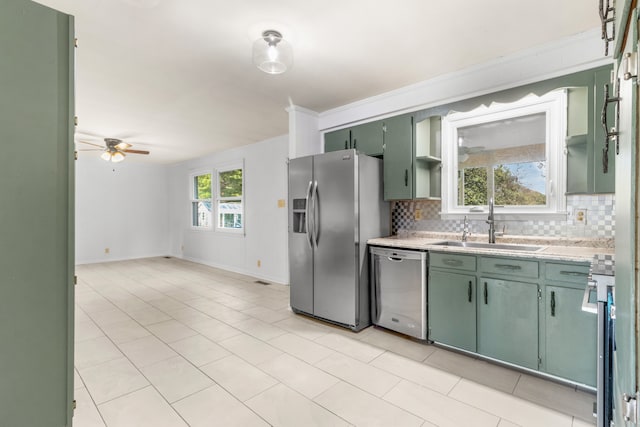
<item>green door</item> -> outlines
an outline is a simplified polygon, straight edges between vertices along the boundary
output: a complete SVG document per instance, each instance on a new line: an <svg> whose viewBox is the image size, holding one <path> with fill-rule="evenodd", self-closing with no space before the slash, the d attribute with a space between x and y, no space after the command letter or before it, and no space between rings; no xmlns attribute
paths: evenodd
<svg viewBox="0 0 640 427"><path fill-rule="evenodd" d="M351 131L351 143L353 148L364 154L372 156L383 156L383 121L377 121L360 125L352 128Z"/></svg>
<svg viewBox="0 0 640 427"><path fill-rule="evenodd" d="M476 352L476 280L475 276L451 273L432 270L429 275L428 290L428 311L429 339L436 342L449 345L466 350Z"/></svg>
<svg viewBox="0 0 640 427"><path fill-rule="evenodd" d="M596 386L597 348L597 315L581 311L582 299L585 290L554 286L546 286L545 297L545 324L544 338L546 350L545 365L545 371L554 375L592 386Z"/></svg>
<svg viewBox="0 0 640 427"><path fill-rule="evenodd" d="M73 97L73 18L28 0L1 0L0 5L0 51L3 55L0 70L0 142L2 149L0 162L0 305L0 426L22 427L41 426L71 426L73 391L73 273L74 269L73 240Z"/></svg>
<svg viewBox="0 0 640 427"><path fill-rule="evenodd" d="M336 131L325 133L324 137L325 139L325 152L337 151L351 148L350 137L350 129L342 129Z"/></svg>
<svg viewBox="0 0 640 427"><path fill-rule="evenodd" d="M410 115L403 115L389 118L384 120L385 131L384 132L384 145L385 145L383 162L384 174L384 200L412 199L413 195L413 162L413 127L412 123L413 117Z"/></svg>
<svg viewBox="0 0 640 427"><path fill-rule="evenodd" d="M637 253L637 208L639 184L637 174L637 117L638 111L637 76L628 80L624 79L625 68L620 65L623 56L623 52L615 52L618 60L617 74L620 86L620 94L618 136L620 154L616 156L616 219L615 260L616 264L615 303L616 310L615 331L614 384L614 421L616 426L628 426L633 424L624 422L622 412L622 394L633 396L637 394L638 344L638 309L637 288L639 280L636 261ZM638 38L637 27L637 10L631 10L630 29L626 36L629 50L636 50ZM625 35L616 31L616 39L622 39ZM625 16L620 20L624 24L627 20ZM619 2L628 6L630 1Z"/></svg>
<svg viewBox="0 0 640 427"><path fill-rule="evenodd" d="M477 303L478 309L478 336L477 340L478 353L487 356L533 369L538 369L538 288L537 284L485 278L481 278L479 283Z"/></svg>

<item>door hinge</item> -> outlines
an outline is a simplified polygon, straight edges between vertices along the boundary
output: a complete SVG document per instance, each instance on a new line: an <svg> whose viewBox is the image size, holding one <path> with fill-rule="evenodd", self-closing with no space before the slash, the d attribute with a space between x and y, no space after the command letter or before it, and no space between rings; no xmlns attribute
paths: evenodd
<svg viewBox="0 0 640 427"><path fill-rule="evenodd" d="M77 275L74 275L74 285L77 285L78 280Z"/></svg>
<svg viewBox="0 0 640 427"><path fill-rule="evenodd" d="M542 298L542 291L539 287L537 290L538 295L538 299L541 300Z"/></svg>
<svg viewBox="0 0 640 427"><path fill-rule="evenodd" d="M638 73L638 52L626 52L623 57L621 66L622 66L624 80L628 80L632 78L637 77Z"/></svg>
<svg viewBox="0 0 640 427"><path fill-rule="evenodd" d="M75 398L72 403L72 409L75 411L77 408L77 402Z"/></svg>
<svg viewBox="0 0 640 427"><path fill-rule="evenodd" d="M78 38L74 38L74 47L77 48L78 46Z"/></svg>
<svg viewBox="0 0 640 427"><path fill-rule="evenodd" d="M543 364L542 358L539 357L538 360L538 368L541 368L542 366L542 362Z"/></svg>
<svg viewBox="0 0 640 427"><path fill-rule="evenodd" d="M74 116L74 124L77 128L78 124L78 116Z"/></svg>
<svg viewBox="0 0 640 427"><path fill-rule="evenodd" d="M635 396L631 396L624 393L622 397L622 406L621 406L623 418L626 422L637 423L638 419L638 415L637 392Z"/></svg>

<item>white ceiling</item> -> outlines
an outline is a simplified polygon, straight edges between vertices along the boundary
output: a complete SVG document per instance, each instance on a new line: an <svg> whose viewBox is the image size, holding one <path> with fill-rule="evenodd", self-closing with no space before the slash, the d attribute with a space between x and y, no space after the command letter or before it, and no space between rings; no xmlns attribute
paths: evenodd
<svg viewBox="0 0 640 427"><path fill-rule="evenodd" d="M171 163L262 140L288 133L287 105L294 104L319 112L405 86L598 27L597 2L580 0L483 0L375 0L235 0L38 0L38 2L73 15L79 44L76 54L76 105L80 133L123 138L136 144L133 148L151 150L145 161ZM267 75L253 66L251 60L251 44L266 29L278 29L293 46L294 67L283 75Z"/></svg>

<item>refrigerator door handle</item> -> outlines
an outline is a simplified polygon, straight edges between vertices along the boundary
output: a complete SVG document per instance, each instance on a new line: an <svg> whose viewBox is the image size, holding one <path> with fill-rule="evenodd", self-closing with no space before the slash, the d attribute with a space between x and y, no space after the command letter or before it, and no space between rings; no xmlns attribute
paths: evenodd
<svg viewBox="0 0 640 427"><path fill-rule="evenodd" d="M312 193L313 217L313 239L314 247L318 247L319 226L318 209L318 182L314 181Z"/></svg>
<svg viewBox="0 0 640 427"><path fill-rule="evenodd" d="M313 247L312 242L313 240L310 215L312 211L310 208L310 204L312 185L312 181L309 181L307 190L306 195L306 200L305 205L306 209L305 214L305 226L307 237L307 241L311 250Z"/></svg>

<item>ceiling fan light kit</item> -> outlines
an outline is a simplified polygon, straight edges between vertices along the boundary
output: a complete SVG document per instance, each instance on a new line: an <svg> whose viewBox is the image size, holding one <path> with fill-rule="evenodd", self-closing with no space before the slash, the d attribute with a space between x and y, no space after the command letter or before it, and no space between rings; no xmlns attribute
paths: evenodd
<svg viewBox="0 0 640 427"><path fill-rule="evenodd" d="M291 45L283 38L281 33L275 30L267 30L263 32L261 37L254 42L253 47L253 62L257 68L268 74L279 74L283 73L293 65L293 55Z"/></svg>
<svg viewBox="0 0 640 427"><path fill-rule="evenodd" d="M105 145L103 146L86 141L78 140L78 142L100 148L102 152L100 156L105 161L117 163L123 161L128 153L148 155L150 151L144 150L134 150L129 148L133 145L116 138L104 138ZM79 151L93 151L97 149L81 150Z"/></svg>

